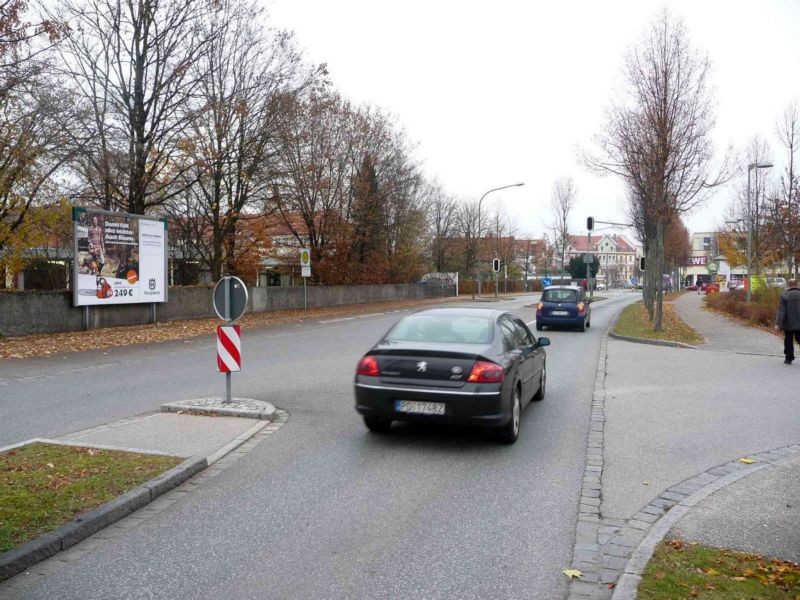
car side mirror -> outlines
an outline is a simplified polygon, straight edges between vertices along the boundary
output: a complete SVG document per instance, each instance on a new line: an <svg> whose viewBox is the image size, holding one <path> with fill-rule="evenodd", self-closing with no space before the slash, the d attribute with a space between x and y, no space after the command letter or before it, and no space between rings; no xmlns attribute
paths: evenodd
<svg viewBox="0 0 800 600"><path fill-rule="evenodd" d="M549 338L545 337L539 337L535 347L542 347L549 346L550 342Z"/></svg>

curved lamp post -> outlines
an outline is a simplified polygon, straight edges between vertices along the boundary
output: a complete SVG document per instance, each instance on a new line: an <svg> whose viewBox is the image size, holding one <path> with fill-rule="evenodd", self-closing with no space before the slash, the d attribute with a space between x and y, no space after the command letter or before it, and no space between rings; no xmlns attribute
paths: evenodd
<svg viewBox="0 0 800 600"><path fill-rule="evenodd" d="M524 186L524 182L507 185L491 189L485 192L481 197L478 204L478 240L477 259L480 259L480 252L482 244L481 211L481 206L483 201L489 194L497 191L514 187L519 187ZM481 296L481 280L478 278L478 296ZM473 282L472 290L473 288L473 299L475 298L474 281ZM473 275L474 273L474 267L473 269Z"/></svg>

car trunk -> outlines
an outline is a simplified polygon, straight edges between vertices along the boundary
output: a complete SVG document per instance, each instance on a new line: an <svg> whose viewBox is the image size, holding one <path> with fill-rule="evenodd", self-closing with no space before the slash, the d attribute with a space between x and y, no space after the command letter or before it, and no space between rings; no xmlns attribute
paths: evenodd
<svg viewBox="0 0 800 600"><path fill-rule="evenodd" d="M577 304L571 303L543 302L543 308L542 312L543 316L562 317L578 317Z"/></svg>
<svg viewBox="0 0 800 600"><path fill-rule="evenodd" d="M372 352L378 361L381 383L443 387L457 389L464 386L474 364L482 355L478 352L465 352L461 346L458 350L445 349L443 344L430 344L426 347L381 349ZM475 350L483 350L484 346L478 346Z"/></svg>

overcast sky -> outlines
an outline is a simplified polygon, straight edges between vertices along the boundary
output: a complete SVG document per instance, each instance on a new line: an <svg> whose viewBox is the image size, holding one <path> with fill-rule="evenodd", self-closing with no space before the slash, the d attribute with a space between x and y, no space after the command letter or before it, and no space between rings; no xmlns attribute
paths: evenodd
<svg viewBox="0 0 800 600"><path fill-rule="evenodd" d="M522 233L540 235L549 220L552 183L561 176L573 176L579 192L572 220L574 233L585 233L585 217L590 214L601 220L623 220L624 189L618 179L591 175L578 159L578 148L589 148L604 122L604 110L620 88L623 54L643 36L650 22L664 6L685 22L693 46L710 56L717 117L714 134L720 158L729 146L738 151L757 133L771 142L775 164L781 161L775 136L775 122L791 101L800 99L800 0L671 0L665 3L642 0L572 0L568 2L403 0L266 0L273 26L293 30L309 62L327 62L332 81L343 94L355 101L375 104L393 113L417 143L426 173L461 198L477 198L491 188L523 180L525 187L494 193L484 201L484 210L500 200ZM732 192L727 187L685 220L692 231L705 231L721 223Z"/></svg>

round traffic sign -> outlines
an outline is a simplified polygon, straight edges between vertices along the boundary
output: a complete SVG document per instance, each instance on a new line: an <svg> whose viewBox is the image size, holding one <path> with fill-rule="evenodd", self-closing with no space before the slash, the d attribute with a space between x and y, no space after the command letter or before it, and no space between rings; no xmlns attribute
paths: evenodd
<svg viewBox="0 0 800 600"><path fill-rule="evenodd" d="M219 280L214 289L213 298L213 305L216 313L220 319L228 321L234 321L240 318L244 313L246 309L248 300L248 294L246 286L242 280L234 276L225 276Z"/></svg>
<svg viewBox="0 0 800 600"><path fill-rule="evenodd" d="M542 279L542 283L544 287L547 287L551 285L552 283L552 279L548 277L546 277Z"/></svg>

